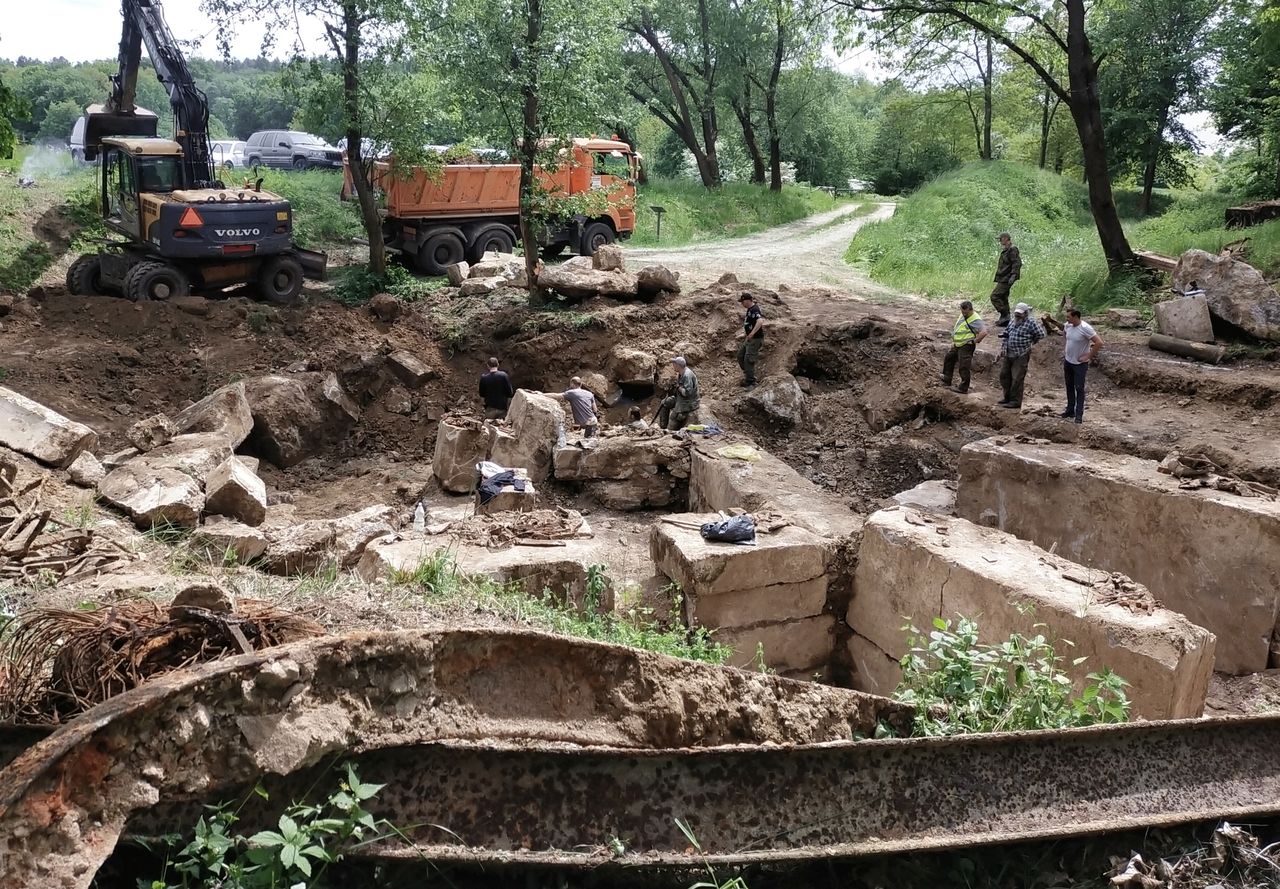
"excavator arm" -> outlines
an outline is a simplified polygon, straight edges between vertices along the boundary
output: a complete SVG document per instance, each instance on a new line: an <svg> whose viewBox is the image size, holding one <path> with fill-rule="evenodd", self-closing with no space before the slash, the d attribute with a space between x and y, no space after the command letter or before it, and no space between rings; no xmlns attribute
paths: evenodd
<svg viewBox="0 0 1280 889"><path fill-rule="evenodd" d="M123 27L119 50L118 72L111 77L112 91L105 106L91 106L86 115L86 158L94 158L102 139L113 136L155 136L156 117L136 107L136 86L144 46L160 81L167 91L174 117L174 138L182 148L182 183L184 187L199 188L215 181L209 150L208 135L209 111L207 97L196 85L180 47L167 26L159 0L121 0Z"/></svg>

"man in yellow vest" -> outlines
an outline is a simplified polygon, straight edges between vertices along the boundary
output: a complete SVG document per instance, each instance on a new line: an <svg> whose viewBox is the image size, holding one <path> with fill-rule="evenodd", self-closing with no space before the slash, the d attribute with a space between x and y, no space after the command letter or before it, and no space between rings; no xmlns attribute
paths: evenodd
<svg viewBox="0 0 1280 889"><path fill-rule="evenodd" d="M951 386L954 373L958 368L960 381L955 391L962 394L967 393L970 385L972 360L977 344L987 336L986 324L973 310L973 304L966 300L960 303L961 316L953 327L951 348L945 357L942 374L942 383L947 386Z"/></svg>

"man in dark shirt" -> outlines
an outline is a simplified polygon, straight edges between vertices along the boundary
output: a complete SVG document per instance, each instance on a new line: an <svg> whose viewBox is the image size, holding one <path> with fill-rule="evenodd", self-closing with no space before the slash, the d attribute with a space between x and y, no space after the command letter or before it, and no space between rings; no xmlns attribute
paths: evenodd
<svg viewBox="0 0 1280 889"><path fill-rule="evenodd" d="M744 375L741 385L748 388L756 386L756 366L764 335L764 322L761 310L750 293L743 292L740 297L740 303L745 311L743 332L741 336L742 341L737 352L737 359Z"/></svg>
<svg viewBox="0 0 1280 889"><path fill-rule="evenodd" d="M990 297L992 305L999 313L999 317L995 324L1000 327L1008 326L1010 318L1010 293L1012 285L1020 278L1022 263L1019 250L1013 243L1010 234L1002 233L999 237L1001 251L994 280L995 286Z"/></svg>
<svg viewBox="0 0 1280 889"><path fill-rule="evenodd" d="M499 360L495 357L488 360L489 370L479 378L479 393L483 400L487 419L505 419L510 400L515 393L507 373L499 369Z"/></svg>

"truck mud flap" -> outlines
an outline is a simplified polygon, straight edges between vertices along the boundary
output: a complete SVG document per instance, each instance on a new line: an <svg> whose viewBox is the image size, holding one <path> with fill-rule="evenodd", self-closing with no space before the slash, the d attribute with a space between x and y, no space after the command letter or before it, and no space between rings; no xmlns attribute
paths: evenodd
<svg viewBox="0 0 1280 889"><path fill-rule="evenodd" d="M295 246L295 250L303 269L305 278L322 281L327 280L327 253L303 249Z"/></svg>

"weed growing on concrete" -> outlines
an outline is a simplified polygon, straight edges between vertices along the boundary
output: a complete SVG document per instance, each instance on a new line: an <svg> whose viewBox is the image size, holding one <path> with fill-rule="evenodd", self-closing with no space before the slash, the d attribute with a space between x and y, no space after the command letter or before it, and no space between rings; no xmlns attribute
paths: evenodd
<svg viewBox="0 0 1280 889"><path fill-rule="evenodd" d="M701 881L691 885L688 889L749 889L748 885L741 876L721 880L712 866L707 860L703 849L694 832L688 823L676 817L675 823L686 838L697 855L701 858L710 881Z"/></svg>
<svg viewBox="0 0 1280 889"><path fill-rule="evenodd" d="M1087 674L1088 683L1078 697L1072 697L1072 682L1063 669L1063 659L1043 635L1028 637L1016 633L997 645L979 643L979 625L970 618L961 617L954 623L937 617L927 636L914 626L907 627L910 651L902 660L903 678L894 697L918 708L913 735L938 736L968 733L1062 728L1126 722L1130 705L1124 690L1128 683L1109 670ZM1078 667L1085 659L1078 657L1071 664Z"/></svg>
<svg viewBox="0 0 1280 889"><path fill-rule="evenodd" d="M141 889L194 889L212 886L234 886L243 889L274 889L278 887L317 889L326 885L324 878L329 865L342 859L345 852L395 830L385 821L376 819L363 806L385 786L361 782L352 764L344 765L338 788L322 804L294 803L279 818L275 830L262 830L247 838L234 832L240 811L227 804L212 808L208 817L200 817L191 840L183 845L181 836L171 835L161 839L166 855L159 879L138 881ZM253 794L264 802L269 798L260 786Z"/></svg>

